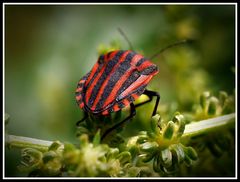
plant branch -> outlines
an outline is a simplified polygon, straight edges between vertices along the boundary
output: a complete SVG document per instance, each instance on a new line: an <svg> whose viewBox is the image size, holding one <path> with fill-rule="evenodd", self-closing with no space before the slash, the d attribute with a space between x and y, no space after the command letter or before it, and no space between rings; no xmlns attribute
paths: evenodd
<svg viewBox="0 0 240 182"><path fill-rule="evenodd" d="M185 128L184 133L182 137L189 137L201 134L205 132L208 132L219 127L228 125L232 123L234 123L235 113L231 113L233 114L230 114L218 117L191 123L185 126ZM49 141L37 139L26 137L10 135L7 134L5 137L5 144L10 147L19 148L26 148L28 147L40 150L41 151L47 151L49 146L53 143L53 141ZM61 147L63 148L63 143Z"/></svg>
<svg viewBox="0 0 240 182"><path fill-rule="evenodd" d="M201 134L205 132L209 132L211 130L215 129L219 127L228 125L232 123L234 123L235 113L231 113L231 114L224 115L219 117L212 118L200 121L194 122L191 123L185 126L184 135L183 133L182 137L190 137Z"/></svg>
<svg viewBox="0 0 240 182"><path fill-rule="evenodd" d="M29 148L27 147L33 148L39 150L43 152L47 151L49 146L53 143L53 141L49 141L32 138L19 136L12 135L8 135L8 133L5 137L5 143L8 147L21 148ZM63 147L63 146L64 145L60 146Z"/></svg>

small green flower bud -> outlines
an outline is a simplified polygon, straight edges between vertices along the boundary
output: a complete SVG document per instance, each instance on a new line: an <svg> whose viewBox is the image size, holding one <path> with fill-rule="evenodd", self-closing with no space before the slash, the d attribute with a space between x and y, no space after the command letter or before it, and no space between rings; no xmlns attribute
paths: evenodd
<svg viewBox="0 0 240 182"><path fill-rule="evenodd" d="M186 155L192 160L197 160L198 158L197 152L193 149L195 148L189 147L185 147L185 149L184 150Z"/></svg>
<svg viewBox="0 0 240 182"><path fill-rule="evenodd" d="M200 104L203 109L205 109L207 105L207 99L210 95L210 92L208 91L204 92L200 95Z"/></svg>
<svg viewBox="0 0 240 182"><path fill-rule="evenodd" d="M38 168L41 164L42 160L42 152L39 151L35 149L31 148L26 148L21 151L21 154L22 158L21 165L19 167L20 170L27 171L25 170L31 171Z"/></svg>
<svg viewBox="0 0 240 182"><path fill-rule="evenodd" d="M55 151L56 150L62 145L59 141L56 141L54 142L50 145L48 150L50 151L51 150Z"/></svg>
<svg viewBox="0 0 240 182"><path fill-rule="evenodd" d="M85 146L89 143L88 136L87 134L83 134L79 137L80 143L80 147L84 147Z"/></svg>
<svg viewBox="0 0 240 182"><path fill-rule="evenodd" d="M159 154L155 156L153 160L153 168L155 172L161 172L161 164L160 155L162 154Z"/></svg>
<svg viewBox="0 0 240 182"><path fill-rule="evenodd" d="M193 161L189 158L191 157L189 157L186 155L185 154L184 162L188 168L189 167L193 164Z"/></svg>
<svg viewBox="0 0 240 182"><path fill-rule="evenodd" d="M158 124L160 117L161 116L157 114L151 118L151 128L152 130L156 135L159 131Z"/></svg>
<svg viewBox="0 0 240 182"><path fill-rule="evenodd" d="M172 120L174 123L178 123L183 120L184 120L184 116L178 112L176 112Z"/></svg>
<svg viewBox="0 0 240 182"><path fill-rule="evenodd" d="M144 143L149 139L147 135L146 136L142 135L139 135L138 140L137 138L137 143L140 144Z"/></svg>
<svg viewBox="0 0 240 182"><path fill-rule="evenodd" d="M175 129L174 122L173 121L169 121L163 133L163 137L166 139L171 140L174 133L174 127Z"/></svg>
<svg viewBox="0 0 240 182"><path fill-rule="evenodd" d="M221 106L223 106L225 102L225 101L228 97L228 96L227 92L223 91L220 91L219 94L219 99Z"/></svg>
<svg viewBox="0 0 240 182"><path fill-rule="evenodd" d="M152 153L156 152L157 148L158 148L158 144L155 142L146 142L140 145L140 150L144 152Z"/></svg>
<svg viewBox="0 0 240 182"><path fill-rule="evenodd" d="M70 143L65 143L64 146L64 152L68 152L73 151L77 148L72 144Z"/></svg>
<svg viewBox="0 0 240 182"><path fill-rule="evenodd" d="M44 163L50 162L49 161L54 159L57 155L54 151L50 151L45 153L44 154L42 159Z"/></svg>
<svg viewBox="0 0 240 182"><path fill-rule="evenodd" d="M143 161L141 162L146 162L144 163L148 162L153 159L154 155L155 154L149 153L143 153L145 154L140 154L138 157Z"/></svg>
<svg viewBox="0 0 240 182"><path fill-rule="evenodd" d="M174 117L173 118L173 122L177 123L178 127L177 132L177 137L181 137L184 132L185 128L185 119L183 115L179 113L176 113Z"/></svg>
<svg viewBox="0 0 240 182"><path fill-rule="evenodd" d="M159 157L159 161L160 159L159 163L161 160L162 165L166 167L170 167L172 164L172 154L170 150L169 149L169 148L166 149L161 151Z"/></svg>
<svg viewBox="0 0 240 182"><path fill-rule="evenodd" d="M171 145L171 149L172 155L176 156L175 157L173 157L177 159L177 163L181 163L184 159L185 158L185 154L183 149L181 145L175 144L173 145Z"/></svg>
<svg viewBox="0 0 240 182"><path fill-rule="evenodd" d="M213 96L209 99L209 101L208 114L211 115L215 115L217 111L218 103L219 102L217 98Z"/></svg>
<svg viewBox="0 0 240 182"><path fill-rule="evenodd" d="M120 154L117 154L119 155L115 158L119 159L119 160L121 164L125 164L131 161L131 156L130 152L126 151L123 151L125 152L121 152Z"/></svg>
<svg viewBox="0 0 240 182"><path fill-rule="evenodd" d="M117 158L116 157L119 153L119 149L117 148L109 148L109 152L107 154L107 158L108 160L113 158Z"/></svg>

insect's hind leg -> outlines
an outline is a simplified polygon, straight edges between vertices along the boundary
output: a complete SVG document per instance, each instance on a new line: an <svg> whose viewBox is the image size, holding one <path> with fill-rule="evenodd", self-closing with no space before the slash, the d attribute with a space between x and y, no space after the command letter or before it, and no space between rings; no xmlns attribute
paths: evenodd
<svg viewBox="0 0 240 182"><path fill-rule="evenodd" d="M158 92L152 91L146 89L143 93L143 94L148 96L149 98L149 100L143 102L135 105L135 109L136 108L145 104L151 101L152 101L153 97L155 96L157 97L156 101L152 115L153 116L156 114L157 108L160 101L160 94Z"/></svg>
<svg viewBox="0 0 240 182"><path fill-rule="evenodd" d="M101 140L102 140L109 134L114 130L123 126L125 122L129 120L135 116L136 114L135 106L132 102L130 105L130 115L122 121L110 128L102 135Z"/></svg>
<svg viewBox="0 0 240 182"><path fill-rule="evenodd" d="M88 118L88 115L85 111L84 113L84 117L76 123L76 126L79 126L80 124L81 123Z"/></svg>

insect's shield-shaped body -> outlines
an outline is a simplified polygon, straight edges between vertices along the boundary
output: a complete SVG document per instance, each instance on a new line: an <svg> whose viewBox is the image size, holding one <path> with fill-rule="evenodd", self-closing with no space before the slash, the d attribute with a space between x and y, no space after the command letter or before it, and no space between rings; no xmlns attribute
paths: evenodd
<svg viewBox="0 0 240 182"><path fill-rule="evenodd" d="M89 112L93 114L106 115L112 112L115 112L127 106L139 97L143 93L151 78L159 72L157 66L143 56L132 51L128 50L116 50L100 56L95 64L89 73L84 76L79 82L76 91L76 99L79 106L81 108L86 112Z"/></svg>

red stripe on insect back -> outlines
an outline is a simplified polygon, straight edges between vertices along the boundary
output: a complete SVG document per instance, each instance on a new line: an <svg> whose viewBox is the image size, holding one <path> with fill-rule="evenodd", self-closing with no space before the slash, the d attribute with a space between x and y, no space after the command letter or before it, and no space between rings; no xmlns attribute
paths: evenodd
<svg viewBox="0 0 240 182"><path fill-rule="evenodd" d="M136 66L136 65L140 59L144 58L142 55L138 54L137 54L132 58L131 63L131 65Z"/></svg>
<svg viewBox="0 0 240 182"><path fill-rule="evenodd" d="M85 82L86 80L83 79L79 81L79 84L81 84Z"/></svg>
<svg viewBox="0 0 240 182"><path fill-rule="evenodd" d="M147 60L141 64L138 68L139 71L141 71L148 67L153 66L154 66L154 64Z"/></svg>
<svg viewBox="0 0 240 182"><path fill-rule="evenodd" d="M120 64L122 62L123 62L130 51L126 51L121 57L117 64L115 65L114 66L106 80L104 81L102 86L101 87L101 88L98 93L92 107L90 108L93 110L95 110L96 106L100 99L104 91L104 90L108 83L110 78L111 78L111 76L116 70Z"/></svg>
<svg viewBox="0 0 240 182"><path fill-rule="evenodd" d="M84 103L82 101L79 105L80 108L83 108L84 107Z"/></svg>
<svg viewBox="0 0 240 182"><path fill-rule="evenodd" d="M118 105L119 104L115 104L113 107L113 111L115 111L115 112L121 109L120 108Z"/></svg>
<svg viewBox="0 0 240 182"><path fill-rule="evenodd" d="M113 57L120 51L118 50L112 52L111 53L108 59L109 60L113 59Z"/></svg>
<svg viewBox="0 0 240 182"><path fill-rule="evenodd" d="M78 87L76 90L76 92L81 92L82 91L82 87Z"/></svg>
<svg viewBox="0 0 240 182"><path fill-rule="evenodd" d="M102 75L105 70L105 69L107 65L106 63L101 69L97 76L93 81L89 88L88 89L87 93L86 94L86 102L87 104L90 98L90 94L91 96L94 87ZM111 57L114 57L118 51L114 51L111 55Z"/></svg>
<svg viewBox="0 0 240 182"><path fill-rule="evenodd" d="M106 110L102 112L102 115L106 115L109 114L108 110Z"/></svg>
<svg viewBox="0 0 240 182"><path fill-rule="evenodd" d="M143 75L141 75L136 81L123 92L121 94L119 97L122 98L126 97L130 93L135 90L140 86L146 84L151 80L152 76L150 75L151 76L147 75L149 76Z"/></svg>
<svg viewBox="0 0 240 182"><path fill-rule="evenodd" d="M122 85L128 78L132 73L132 70L128 70L130 71L125 72L125 74L118 80L116 84L113 88L112 91L104 103L103 107L105 107L112 102L115 98L118 91L122 86Z"/></svg>
<svg viewBox="0 0 240 182"><path fill-rule="evenodd" d="M134 99L135 101L139 96L139 95L135 93L131 94L131 95Z"/></svg>
<svg viewBox="0 0 240 182"><path fill-rule="evenodd" d="M125 106L129 105L129 103L130 103L128 99L123 99L122 102Z"/></svg>
<svg viewBox="0 0 240 182"><path fill-rule="evenodd" d="M103 107L105 107L112 102L115 98L115 97L119 90L122 86L123 84L129 77L133 72L134 71L130 68L129 70L125 72L117 82L113 88L112 91L104 103ZM135 54L130 63L131 65L133 60L135 62L136 62L140 59L142 58L142 57L136 54L136 56Z"/></svg>
<svg viewBox="0 0 240 182"><path fill-rule="evenodd" d="M91 72L87 80L86 81L85 85L88 85L90 81L93 77L97 70L99 66L98 63L95 63L94 67L93 67Z"/></svg>
<svg viewBox="0 0 240 182"><path fill-rule="evenodd" d="M100 71L97 76L92 83L88 89L87 93L86 94L86 98L85 96L86 100L86 103L88 103L90 96L92 93L92 91L97 82L102 75L105 69L106 65L104 65L104 66Z"/></svg>
<svg viewBox="0 0 240 182"><path fill-rule="evenodd" d="M83 96L80 95L76 96L76 100L78 100L78 101L82 99L82 97Z"/></svg>

